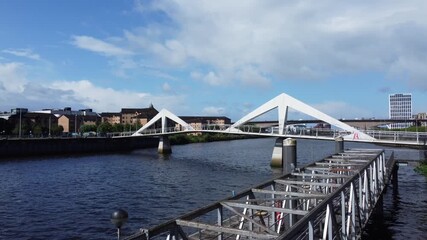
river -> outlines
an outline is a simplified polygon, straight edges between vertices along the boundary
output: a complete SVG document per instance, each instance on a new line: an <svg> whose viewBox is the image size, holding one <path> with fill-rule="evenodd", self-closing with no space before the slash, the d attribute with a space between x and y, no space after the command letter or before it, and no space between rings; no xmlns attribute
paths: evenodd
<svg viewBox="0 0 427 240"><path fill-rule="evenodd" d="M129 212L129 219L122 231L124 235L129 235L141 228L148 228L195 209L231 195L233 191L238 192L279 175L281 171L276 171L270 168L271 155L275 139L265 138L173 146L173 153L167 157L157 154L156 149L147 149L126 153L103 155L47 157L39 157L20 159L3 159L0 163L0 239L115 239L116 231L110 221L110 215L116 208L122 208ZM384 216L367 229L364 238L368 239L381 231L380 237L371 239L423 239L427 230L427 179L414 172L413 167L400 167L399 174L399 187L397 191L389 190L384 197ZM298 140L298 164L303 165L331 154L335 148L334 142L320 141ZM419 151L398 149L396 156L400 159L416 159L420 157ZM383 148L366 144L357 145L346 143L345 147L366 147Z"/></svg>

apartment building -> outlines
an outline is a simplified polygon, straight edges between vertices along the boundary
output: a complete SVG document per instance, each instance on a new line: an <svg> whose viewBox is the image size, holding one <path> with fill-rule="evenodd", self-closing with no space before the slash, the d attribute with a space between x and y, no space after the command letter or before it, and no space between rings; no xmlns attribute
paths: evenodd
<svg viewBox="0 0 427 240"><path fill-rule="evenodd" d="M121 111L121 123L124 124L134 124L139 123L142 125L146 124L149 120L151 120L154 116L158 114L158 111L154 108L153 104L152 106L151 104L149 108L122 108Z"/></svg>
<svg viewBox="0 0 427 240"><path fill-rule="evenodd" d="M98 116L90 115L92 116L76 115L77 114L72 115L68 114L63 114L65 115L61 115L58 119L58 125L62 126L64 130L62 131L65 133L77 133L80 131L80 127L83 125L97 125L101 120L102 119Z"/></svg>
<svg viewBox="0 0 427 240"><path fill-rule="evenodd" d="M227 117L223 116L180 116L181 119L189 124L195 129L197 130L202 129L202 126L211 124L214 125L226 125L231 124L231 120ZM179 128L179 123L175 126Z"/></svg>
<svg viewBox="0 0 427 240"><path fill-rule="evenodd" d="M121 113L105 112L100 114L101 116L101 121L102 123L106 122L112 124L110 125L119 124L121 123Z"/></svg>

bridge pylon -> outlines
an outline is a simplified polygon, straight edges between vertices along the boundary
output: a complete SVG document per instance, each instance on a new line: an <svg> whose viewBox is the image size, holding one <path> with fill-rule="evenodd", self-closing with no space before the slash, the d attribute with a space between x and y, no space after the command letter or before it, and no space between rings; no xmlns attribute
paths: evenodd
<svg viewBox="0 0 427 240"><path fill-rule="evenodd" d="M317 119L329 124L335 127L346 131L350 133L343 138L349 140L356 140L354 139L372 141L376 140L376 139L352 127L347 124L340 121L312 107L307 104L284 93L282 93L269 101L260 106L239 120L229 127L229 130L233 129L237 129L244 124L276 108L278 112L278 135L286 135L286 129L288 113L289 108Z"/></svg>
<svg viewBox="0 0 427 240"><path fill-rule="evenodd" d="M170 130L168 126L168 118L176 123L180 124L184 131L189 131L194 130L190 125L177 116L166 109L163 109L145 125L135 132L132 136L140 136L144 134L142 133L150 128L150 127L155 126L156 122L161 121L161 130L159 138L158 153L164 154L168 154L172 153L172 150L169 139L167 134ZM171 127L174 128L176 127Z"/></svg>

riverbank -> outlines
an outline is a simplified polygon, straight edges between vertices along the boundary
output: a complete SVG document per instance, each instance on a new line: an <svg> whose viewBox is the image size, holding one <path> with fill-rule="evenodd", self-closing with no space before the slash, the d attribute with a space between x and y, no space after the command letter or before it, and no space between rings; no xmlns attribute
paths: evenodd
<svg viewBox="0 0 427 240"><path fill-rule="evenodd" d="M173 135L169 137L170 143L173 145L179 145L195 143L215 142L218 141L226 141L244 139L260 138L259 136L239 135L230 134L216 133L206 133L199 135L195 135L183 134Z"/></svg>
<svg viewBox="0 0 427 240"><path fill-rule="evenodd" d="M427 177L427 160L423 161L420 165L415 168L416 171L422 174Z"/></svg>

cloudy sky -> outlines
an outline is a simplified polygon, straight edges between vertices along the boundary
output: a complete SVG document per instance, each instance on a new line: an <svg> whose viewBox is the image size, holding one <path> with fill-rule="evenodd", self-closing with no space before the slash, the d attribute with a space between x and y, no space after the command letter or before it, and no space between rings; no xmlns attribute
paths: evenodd
<svg viewBox="0 0 427 240"><path fill-rule="evenodd" d="M388 95L392 93L413 93L413 113L427 112L427 0L379 0L375 1L301 0L294 1L270 0L246 1L212 0L97 1L79 0L0 0L0 111L8 111L12 108L25 107L34 110L45 108L91 108L99 112L118 112L123 107L147 107L151 102L158 109L165 108L179 115L226 115L236 120L263 103L284 92L337 118L372 117L388 117Z"/></svg>

